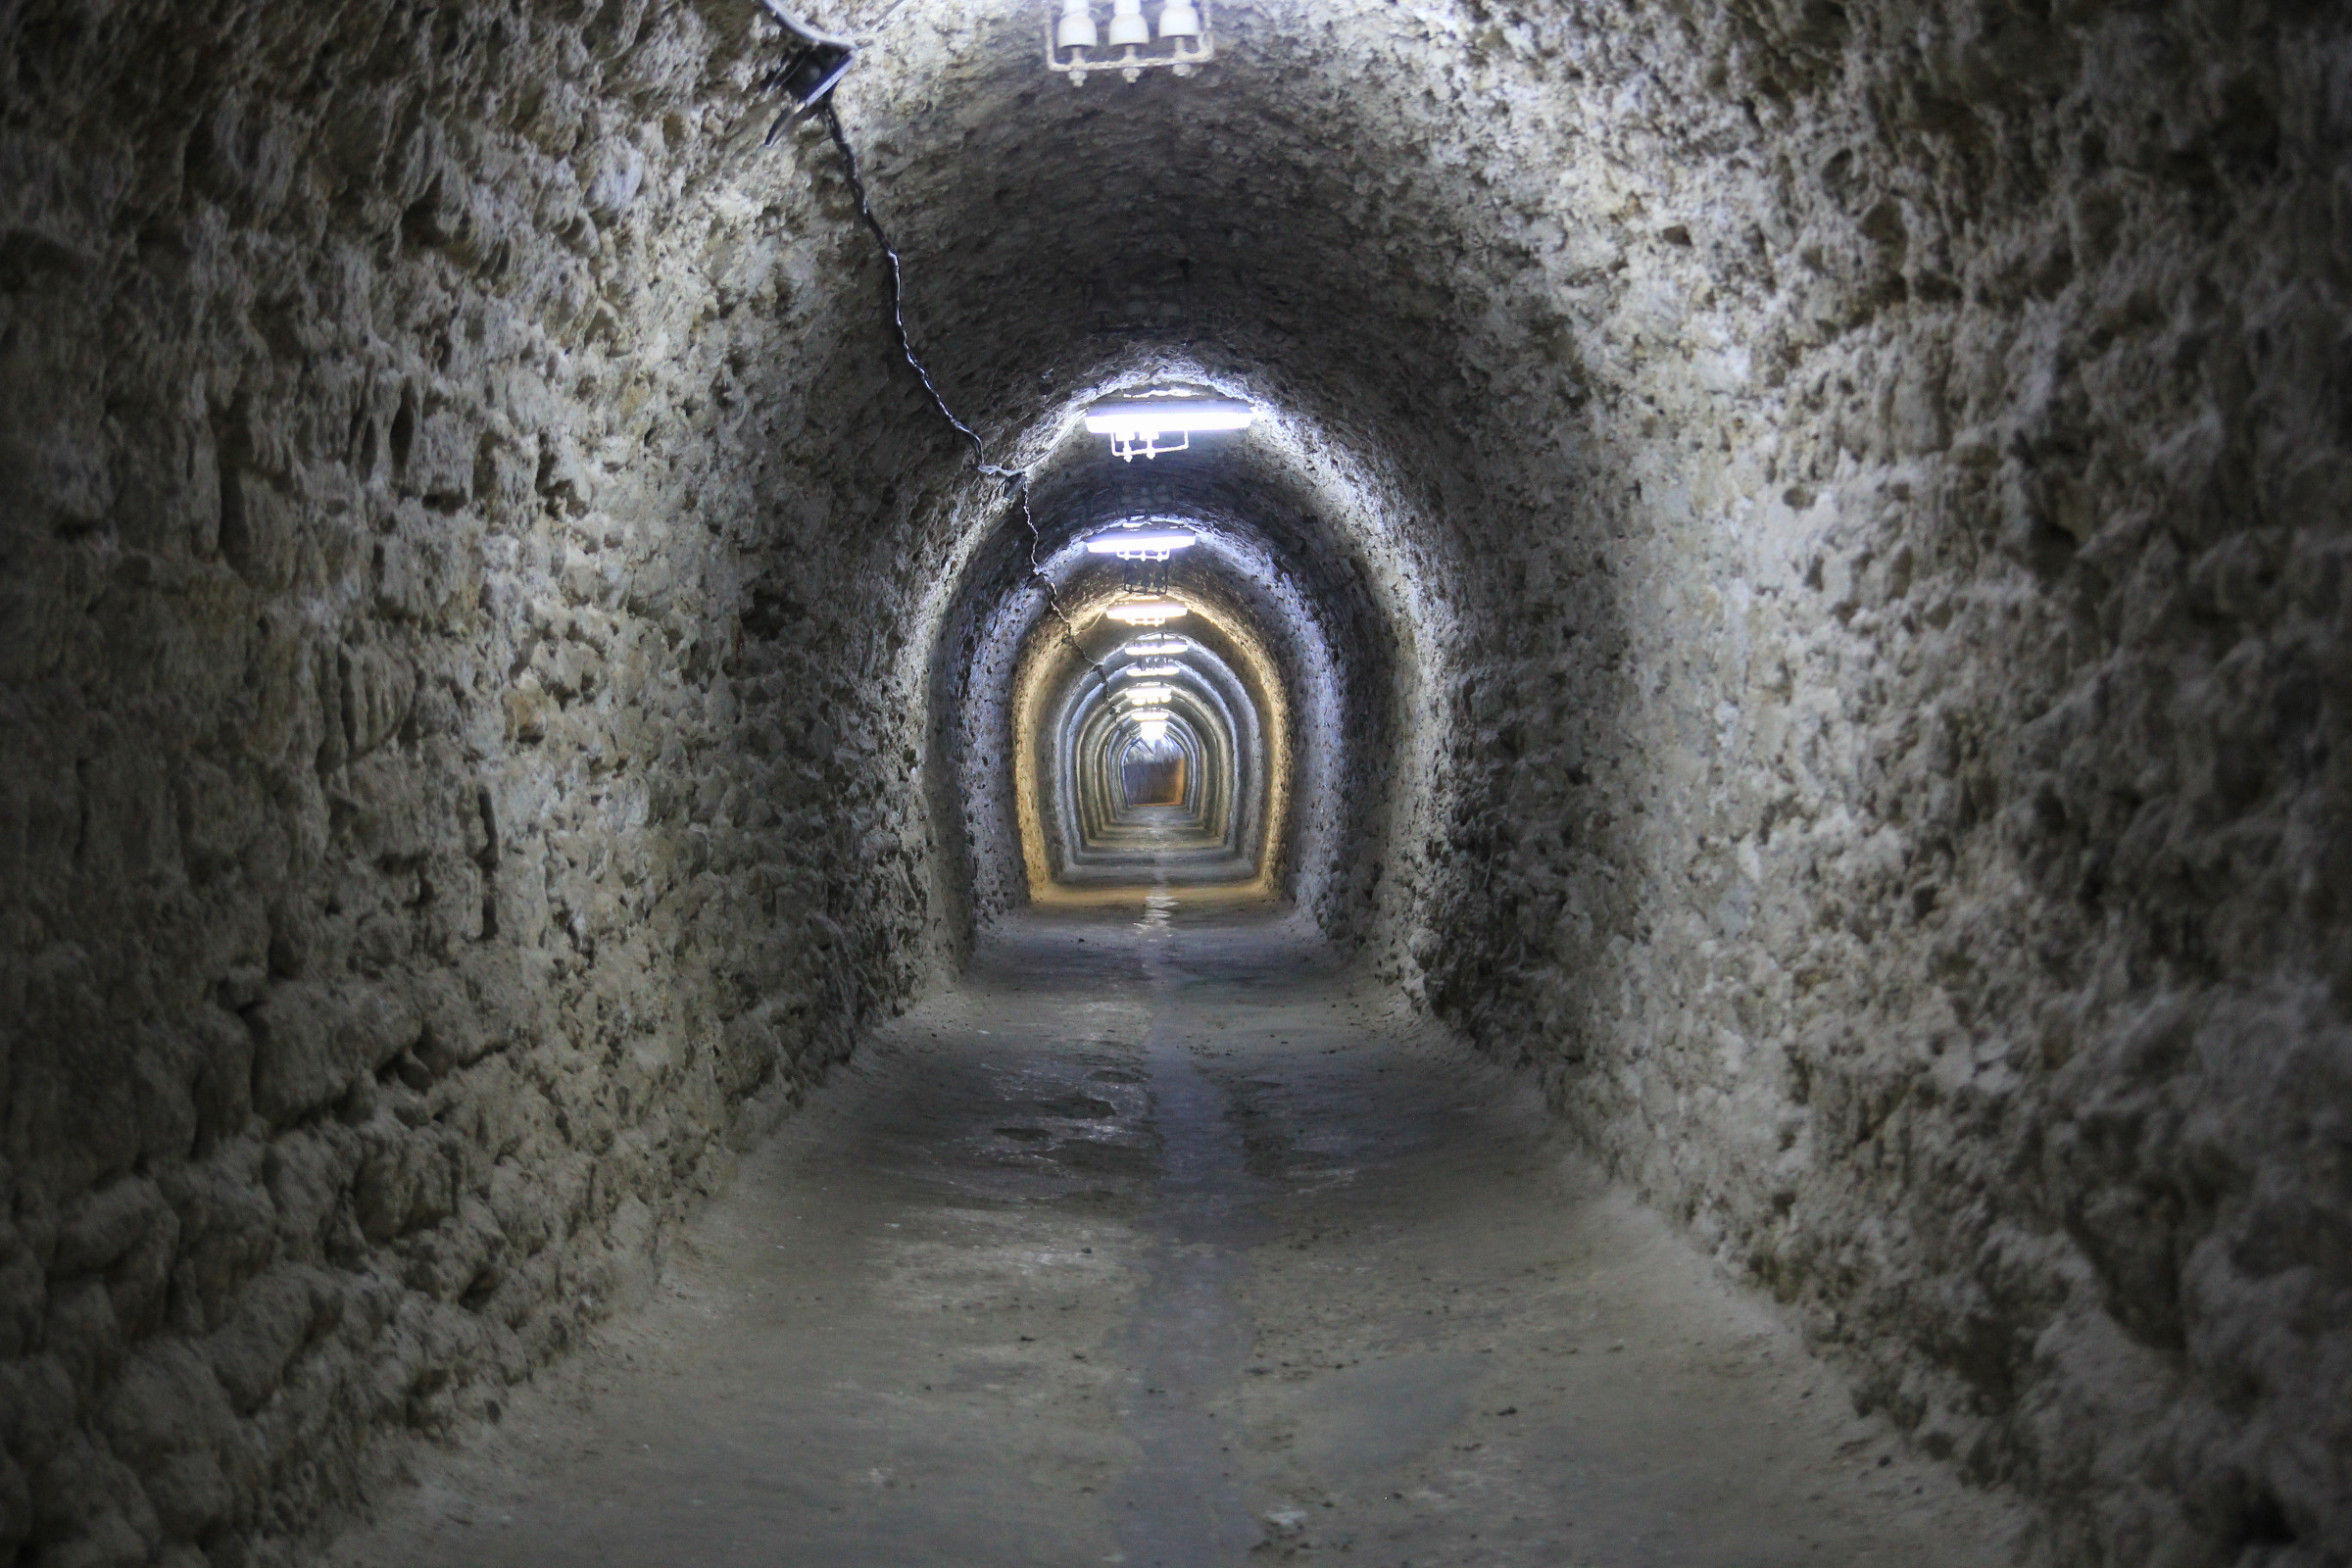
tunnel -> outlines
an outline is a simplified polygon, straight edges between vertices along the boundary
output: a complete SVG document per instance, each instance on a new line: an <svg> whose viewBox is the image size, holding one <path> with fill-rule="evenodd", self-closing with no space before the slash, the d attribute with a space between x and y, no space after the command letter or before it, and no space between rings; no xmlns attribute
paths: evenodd
<svg viewBox="0 0 2352 1568"><path fill-rule="evenodd" d="M2322 1568L2352 1555L2352 17L2311 0L831 1L809 18L760 0L11 0L0 18L0 1565L490 1564L1772 1565L1872 1563Z"/></svg>

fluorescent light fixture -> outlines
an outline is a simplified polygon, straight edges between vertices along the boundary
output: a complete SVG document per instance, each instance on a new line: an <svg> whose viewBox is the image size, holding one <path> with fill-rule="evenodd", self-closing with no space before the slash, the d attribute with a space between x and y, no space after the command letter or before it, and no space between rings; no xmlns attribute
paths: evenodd
<svg viewBox="0 0 2352 1568"><path fill-rule="evenodd" d="M1164 561L1174 552L1189 548L1196 542L1196 536L1190 531L1167 528L1148 528L1138 524L1125 524L1118 528L1091 538L1085 543L1089 554L1115 556L1124 561L1155 560Z"/></svg>
<svg viewBox="0 0 2352 1568"><path fill-rule="evenodd" d="M1255 414L1249 403L1234 399L1170 396L1110 399L1092 406L1084 419L1089 432L1110 436L1113 453L1128 462L1139 454L1152 459L1164 452L1188 450L1192 434L1236 431L1249 427ZM1181 435L1184 439L1172 445L1159 444L1163 435Z"/></svg>
<svg viewBox="0 0 2352 1568"><path fill-rule="evenodd" d="M1154 706L1166 703L1175 695L1173 688L1165 685L1145 684L1123 689L1116 694L1117 700Z"/></svg>
<svg viewBox="0 0 2352 1568"><path fill-rule="evenodd" d="M1143 744L1156 748L1167 744L1169 732L1169 721L1164 718L1142 721L1138 726L1139 739Z"/></svg>
<svg viewBox="0 0 2352 1568"><path fill-rule="evenodd" d="M1156 627L1190 612L1189 607L1179 600L1163 597L1147 597L1114 603L1106 612L1110 618L1129 624Z"/></svg>
<svg viewBox="0 0 2352 1568"><path fill-rule="evenodd" d="M1141 724L1152 723L1166 723L1174 717L1172 710L1165 708L1152 707L1130 710L1121 715L1125 719Z"/></svg>
<svg viewBox="0 0 2352 1568"><path fill-rule="evenodd" d="M1173 656L1187 652L1192 646L1188 640L1180 637L1138 638L1124 645L1119 651L1128 656L1137 658Z"/></svg>
<svg viewBox="0 0 2352 1568"><path fill-rule="evenodd" d="M1170 433L1205 433L1246 429L1253 420L1253 410L1249 403L1236 399L1180 397L1109 399L1093 405L1084 419L1091 433L1131 436Z"/></svg>
<svg viewBox="0 0 2352 1568"><path fill-rule="evenodd" d="M1114 672L1113 678L1136 677L1162 679L1179 675L1186 671L1183 665L1171 662L1130 664Z"/></svg>

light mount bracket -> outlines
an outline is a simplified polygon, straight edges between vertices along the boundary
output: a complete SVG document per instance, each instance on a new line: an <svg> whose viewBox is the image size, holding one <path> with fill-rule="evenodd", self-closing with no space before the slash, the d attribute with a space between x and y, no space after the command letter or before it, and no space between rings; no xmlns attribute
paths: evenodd
<svg viewBox="0 0 2352 1568"><path fill-rule="evenodd" d="M766 139L771 144L785 125L814 112L848 72L858 50L855 40L819 29L776 0L761 0L762 9L782 26L787 38L785 57L760 82L760 91L782 91L791 102L769 129Z"/></svg>

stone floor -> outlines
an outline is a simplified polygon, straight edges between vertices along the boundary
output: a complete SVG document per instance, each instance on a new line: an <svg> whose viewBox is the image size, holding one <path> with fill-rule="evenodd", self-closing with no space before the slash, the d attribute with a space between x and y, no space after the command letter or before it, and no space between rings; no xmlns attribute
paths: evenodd
<svg viewBox="0 0 2352 1568"><path fill-rule="evenodd" d="M2010 1558L2017 1521L1854 1414L1838 1380L1643 1210L1592 1176L1517 1078L1474 1057L1339 966L1279 910L1219 895L1164 892L1037 912L990 937L969 978L883 1031L764 1147L675 1249L659 1298L534 1386L467 1451L437 1457L331 1553L333 1563L870 1568L1346 1561L1375 1568L1994 1564Z"/></svg>

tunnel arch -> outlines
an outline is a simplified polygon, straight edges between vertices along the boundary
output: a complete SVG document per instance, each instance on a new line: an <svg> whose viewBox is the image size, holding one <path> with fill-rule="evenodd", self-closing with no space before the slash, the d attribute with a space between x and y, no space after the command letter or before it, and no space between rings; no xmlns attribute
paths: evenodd
<svg viewBox="0 0 2352 1568"><path fill-rule="evenodd" d="M1293 757L1292 706L1282 693L1295 685L1267 658L1244 659L1244 677L1213 651L1212 642L1234 647L1239 640L1210 623L1214 611L1204 603L1181 622L1195 633L1185 672L1161 678L1179 739L1200 761L1196 779L1227 879L1286 892L1281 825L1293 814L1294 766L1277 764L1274 756ZM1060 678L1040 669L1031 699L1014 713L1015 746L1032 759L1021 820L1022 848L1033 901L1102 856L1084 843L1100 835L1109 792L1107 779L1082 771L1082 763L1099 765L1117 727L1114 709L1124 658L1116 645L1134 640L1132 632L1106 622L1079 643L1102 645L1092 664L1069 658L1054 661ZM1128 879L1150 879L1150 867L1130 853L1114 858ZM1089 610L1112 603L1100 587L1079 601ZM1097 673L1097 662L1108 668L1109 680Z"/></svg>
<svg viewBox="0 0 2352 1568"><path fill-rule="evenodd" d="M1391 828L1432 810L1440 749L1413 695L1442 679L1421 664L1429 589L1387 545L1389 493L1366 477L1375 471L1276 405L1257 401L1260 418L1243 437L1204 440L1191 452L1126 465L1077 426L1086 406L1127 384L1217 383L1193 362L1166 360L1093 381L1065 402L1029 471L1027 515L1006 505L990 539L973 544L954 601L942 607L929 686L934 710L932 802L945 883L941 896L964 931L1054 880L1055 831L1023 820L1023 804L1048 788L1056 764L1035 749L1054 727L1038 709L1126 635L1100 615L1117 592L1117 567L1084 554L1083 540L1133 516L1181 517L1203 541L1167 565L1169 589L1208 612L1200 631L1242 681L1269 735L1258 857L1267 886L1295 893L1325 928L1346 939L1369 934L1384 861L1411 830ZM1348 769L1380 783L1348 788ZM1058 614L1041 583L1053 582Z"/></svg>
<svg viewBox="0 0 2352 1568"><path fill-rule="evenodd" d="M2082 1561L2333 1551L2352 1536L2325 1450L2348 1446L2333 1135L2310 1110L2342 1098L2342 540L2341 8L1874 0L1219 8L1234 46L1198 79L1067 89L1038 72L1034 14L859 2L822 20L862 36L836 106L906 275L906 321L990 465L1022 468L1036 531L897 356L877 254L820 123L775 126L775 27L736 0L492 0L470 7L24 3L0 14L6 717L0 860L10 1011L0 1346L44 1414L8 1435L0 1497L51 1496L26 1550L232 1548L354 1503L378 1445L469 1422L635 1289L680 1215L877 1020L954 966L1031 885L1018 813L1024 694L1066 689L1044 585L1091 593L1070 542L1140 508L1197 518L1263 564L1219 585L1270 668L1266 865L1374 975L1531 1074L1602 1165L1808 1323L1920 1443L2035 1493ZM1231 448L1123 467L1072 430L1096 396L1195 380L1269 412ZM138 1389L214 1386L215 1335L294 1323L284 1358L207 1395L203 1430L132 1431Z"/></svg>

